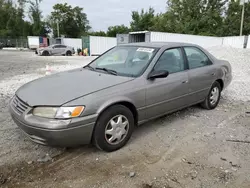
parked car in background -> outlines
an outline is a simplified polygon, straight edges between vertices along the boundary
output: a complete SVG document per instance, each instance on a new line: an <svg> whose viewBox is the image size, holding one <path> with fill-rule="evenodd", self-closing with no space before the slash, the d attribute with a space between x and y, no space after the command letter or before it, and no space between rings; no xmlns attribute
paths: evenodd
<svg viewBox="0 0 250 188"><path fill-rule="evenodd" d="M4 43L0 42L0 49L3 49L3 44Z"/></svg>
<svg viewBox="0 0 250 188"><path fill-rule="evenodd" d="M108 152L117 150L125 145L132 135L134 127L150 120L195 104L200 104L206 109L210 110L216 108L220 100L222 90L228 86L232 79L232 71L229 62L223 60L219 60L199 46L185 43L136 43L116 46L84 67L44 77L26 84L18 89L10 104L10 112L13 119L20 128L25 132L32 141L42 144L48 145L71 146L93 143L99 148Z"/></svg>
<svg viewBox="0 0 250 188"><path fill-rule="evenodd" d="M56 45L52 45L44 48L38 48L35 52L36 54L44 56L57 55L63 55L70 56L75 53L75 51L73 47L70 47L65 45L59 44L54 44Z"/></svg>

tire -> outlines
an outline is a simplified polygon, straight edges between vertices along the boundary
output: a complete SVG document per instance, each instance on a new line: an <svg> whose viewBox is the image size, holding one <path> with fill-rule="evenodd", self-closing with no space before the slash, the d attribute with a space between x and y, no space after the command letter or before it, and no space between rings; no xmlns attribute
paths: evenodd
<svg viewBox="0 0 250 188"><path fill-rule="evenodd" d="M131 111L126 107L122 105L114 105L109 108L102 113L98 119L96 123L93 135L93 141L96 147L107 152L110 152L115 151L121 148L127 143L131 136L133 132L134 128L134 117ZM123 122L123 124L117 124L117 122ZM115 132L114 131L114 127L116 127ZM117 120L120 118L121 121ZM127 124L125 123L127 120ZM123 132L126 131L126 133ZM122 135L121 137L119 136Z"/></svg>
<svg viewBox="0 0 250 188"><path fill-rule="evenodd" d="M66 56L72 56L72 52L71 51L67 51L66 54Z"/></svg>
<svg viewBox="0 0 250 188"><path fill-rule="evenodd" d="M48 51L43 51L42 56L49 56L50 55Z"/></svg>
<svg viewBox="0 0 250 188"><path fill-rule="evenodd" d="M206 98L201 104L202 107L209 110L215 109L219 103L221 96L221 88L220 84L216 81L212 86ZM212 100L212 95L215 96Z"/></svg>

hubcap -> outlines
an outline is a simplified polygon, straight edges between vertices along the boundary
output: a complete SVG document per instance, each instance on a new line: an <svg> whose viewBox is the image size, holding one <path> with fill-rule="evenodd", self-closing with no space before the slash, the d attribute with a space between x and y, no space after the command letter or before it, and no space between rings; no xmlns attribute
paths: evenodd
<svg viewBox="0 0 250 188"><path fill-rule="evenodd" d="M127 134L129 129L129 122L127 118L125 116L121 115L118 115L114 117L107 123L105 130L105 138L108 143L112 145L114 145L118 144L123 141Z"/></svg>
<svg viewBox="0 0 250 188"><path fill-rule="evenodd" d="M217 100L218 102L219 96L219 91L218 87L214 87L211 92L210 97L210 104L212 105L216 104Z"/></svg>

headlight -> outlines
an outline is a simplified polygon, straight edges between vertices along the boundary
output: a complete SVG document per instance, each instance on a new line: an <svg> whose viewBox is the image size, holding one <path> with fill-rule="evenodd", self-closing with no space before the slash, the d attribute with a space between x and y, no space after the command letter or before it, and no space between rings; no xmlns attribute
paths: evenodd
<svg viewBox="0 0 250 188"><path fill-rule="evenodd" d="M58 109L59 108L47 107L37 107L33 109L33 115L42 117L51 118L55 118L56 113Z"/></svg>
<svg viewBox="0 0 250 188"><path fill-rule="evenodd" d="M54 107L37 107L33 109L33 115L48 118L52 118L61 119L72 118L80 116L84 109L84 106L78 106L74 107L58 107L60 108Z"/></svg>

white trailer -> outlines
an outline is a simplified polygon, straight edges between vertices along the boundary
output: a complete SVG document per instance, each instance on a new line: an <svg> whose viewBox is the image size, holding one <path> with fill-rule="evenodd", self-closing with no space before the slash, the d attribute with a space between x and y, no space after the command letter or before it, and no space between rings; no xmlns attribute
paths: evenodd
<svg viewBox="0 0 250 188"><path fill-rule="evenodd" d="M113 37L107 37L93 36L89 36L90 48L90 54L93 55L100 55L111 48L112 48L117 45L117 39Z"/></svg>
<svg viewBox="0 0 250 188"><path fill-rule="evenodd" d="M39 48L39 43L40 45L39 40L39 36L30 36L26 37L28 38L28 47L31 49L35 49Z"/></svg>

